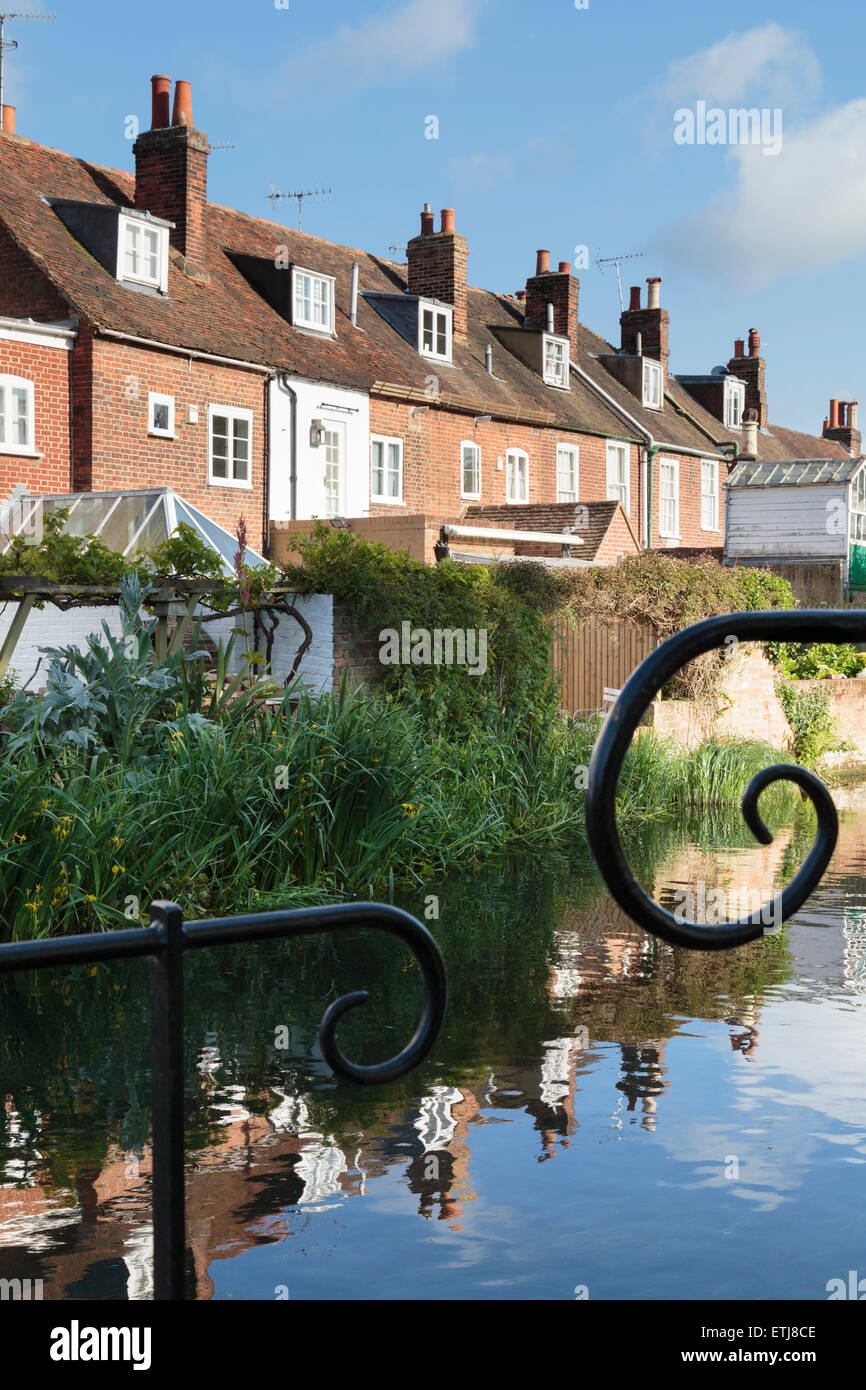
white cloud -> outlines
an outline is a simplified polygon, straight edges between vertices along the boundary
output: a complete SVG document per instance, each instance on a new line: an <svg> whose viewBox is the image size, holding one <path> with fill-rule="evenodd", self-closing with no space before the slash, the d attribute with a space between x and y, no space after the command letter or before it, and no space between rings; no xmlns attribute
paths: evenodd
<svg viewBox="0 0 866 1390"><path fill-rule="evenodd" d="M477 24L486 0L410 0L397 9L371 17L353 26L342 26L331 36L317 42L302 53L292 55L292 75L296 81L299 71L319 76L326 74L330 86L337 79L342 86L359 87L382 80L383 74L398 75L430 68L447 61L475 44Z"/></svg>
<svg viewBox="0 0 866 1390"><path fill-rule="evenodd" d="M675 103L702 99L711 104L737 104L750 98L762 105L785 105L812 99L821 87L821 72L817 58L801 34L772 22L741 33L733 33L713 46L671 63L660 87L659 96Z"/></svg>
<svg viewBox="0 0 866 1390"><path fill-rule="evenodd" d="M760 147L732 146L728 149L736 170L735 186L713 196L695 215L665 230L655 241L657 247L682 265L718 276L745 289L795 269L815 272L866 251L866 98L859 98L807 121L792 131L784 129L781 153L772 158L764 157ZM706 148L700 157L725 159L720 148Z"/></svg>

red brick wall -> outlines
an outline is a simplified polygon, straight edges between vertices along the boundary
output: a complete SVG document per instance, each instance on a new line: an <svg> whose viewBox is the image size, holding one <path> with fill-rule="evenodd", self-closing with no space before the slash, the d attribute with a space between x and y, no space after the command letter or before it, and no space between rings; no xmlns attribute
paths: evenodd
<svg viewBox="0 0 866 1390"><path fill-rule="evenodd" d="M672 459L679 463L679 522L680 544L685 547L714 548L722 546L724 538L724 496L723 485L729 466L722 460L718 460L718 531L705 531L701 529L701 459L687 455L678 455L672 450L662 450L653 456L652 501L653 520L651 546L665 550L667 542L659 533L660 501L660 459Z"/></svg>
<svg viewBox="0 0 866 1390"><path fill-rule="evenodd" d="M103 488L132 488L168 486L232 533L241 514L246 518L251 546L260 551L264 543L265 520L264 511L266 451L265 380L263 374L199 361L98 337L93 346L93 407L92 462L89 485L94 491ZM252 410L251 489L208 484L208 404L220 404ZM152 391L175 396L175 439L151 437L148 433L148 393ZM188 423L187 413L190 405L198 408L198 423Z"/></svg>
<svg viewBox="0 0 866 1390"><path fill-rule="evenodd" d="M482 488L480 502L485 505L505 504L506 480L505 456L508 449L524 449L529 456L529 503L550 502L556 499L556 445L569 443L579 447L579 501L607 499L606 440L567 433L561 431L494 421L473 426L473 417L373 397L370 404L370 433L401 437L404 441L404 510L458 517L476 501L461 497L461 442L473 441L481 447ZM638 531L639 495L639 449L631 446L631 525ZM388 503L372 503L371 513L384 515L400 510ZM503 470L496 468L499 456L503 459Z"/></svg>
<svg viewBox="0 0 866 1390"><path fill-rule="evenodd" d="M31 317L42 322L63 320L69 316L69 307L47 279L41 273L30 259L24 255L6 230L0 225L0 315L21 318Z"/></svg>
<svg viewBox="0 0 866 1390"><path fill-rule="evenodd" d="M61 492L70 490L71 474L70 447L70 408L69 381L71 353L61 348L50 348L0 339L0 373L23 377L34 382L35 449L43 458L28 458L0 452L0 497L6 498L17 483L23 483L31 492Z"/></svg>

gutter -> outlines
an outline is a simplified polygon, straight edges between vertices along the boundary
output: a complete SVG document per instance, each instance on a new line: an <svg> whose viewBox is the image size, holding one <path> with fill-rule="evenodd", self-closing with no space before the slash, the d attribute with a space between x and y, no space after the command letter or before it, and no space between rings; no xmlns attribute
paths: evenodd
<svg viewBox="0 0 866 1390"><path fill-rule="evenodd" d="M155 340L100 327L94 329L96 336L111 338L131 343L135 345L154 348L190 359L213 362L256 372L261 372L271 376L274 370L273 366L208 353L200 350L182 347Z"/></svg>

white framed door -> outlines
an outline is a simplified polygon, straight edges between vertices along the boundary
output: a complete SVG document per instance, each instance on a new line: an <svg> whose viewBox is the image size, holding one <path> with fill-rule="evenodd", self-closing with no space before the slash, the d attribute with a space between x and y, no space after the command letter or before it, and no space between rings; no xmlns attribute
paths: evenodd
<svg viewBox="0 0 866 1390"><path fill-rule="evenodd" d="M325 502L324 515L330 517L340 515L345 509L346 427L344 422L325 420L324 425L325 434L323 446L324 474L323 478Z"/></svg>

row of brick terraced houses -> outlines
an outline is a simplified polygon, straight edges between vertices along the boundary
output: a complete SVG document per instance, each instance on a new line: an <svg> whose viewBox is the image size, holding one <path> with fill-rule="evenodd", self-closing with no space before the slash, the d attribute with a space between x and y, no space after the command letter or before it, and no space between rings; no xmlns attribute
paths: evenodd
<svg viewBox="0 0 866 1390"><path fill-rule="evenodd" d="M669 370L669 324L657 276L648 279L645 299L633 288L616 347L579 322L579 283L567 261L551 270L549 252L540 250L525 289L506 295L467 285L467 246L447 208L438 223L426 207L403 264L319 239L207 202L208 139L193 123L189 85L160 76L153 78L153 126L135 141L135 178L31 142L15 132L14 110L4 108L0 141L0 501L18 484L35 494L169 486L229 531L244 514L252 541L274 554L278 532L310 517L364 518L382 534L407 535L411 518L423 519L426 559L441 522L513 530L584 531L581 557L602 564L647 546L720 550L724 531L724 481L738 455L767 461L846 457L860 453L856 403L833 403L820 438L770 425L759 334L737 342L726 367L705 375L675 376Z"/></svg>

